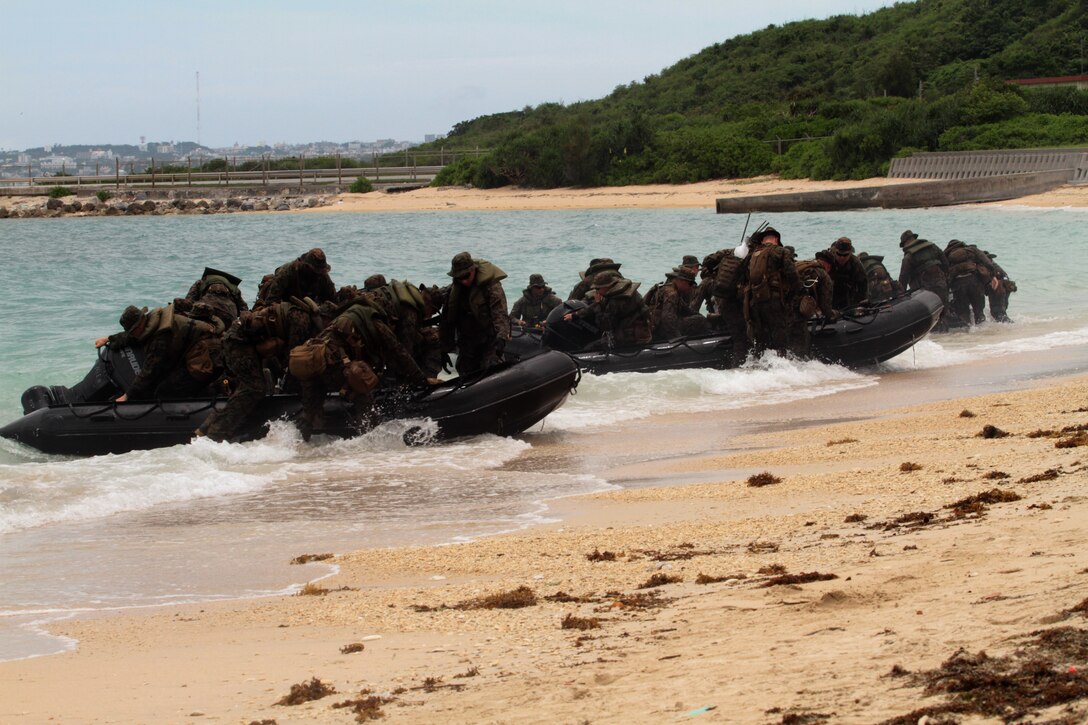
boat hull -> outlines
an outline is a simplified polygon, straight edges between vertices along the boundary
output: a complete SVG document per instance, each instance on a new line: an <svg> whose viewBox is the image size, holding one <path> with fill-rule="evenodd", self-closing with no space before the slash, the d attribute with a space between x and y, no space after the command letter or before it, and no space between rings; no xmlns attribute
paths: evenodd
<svg viewBox="0 0 1088 725"><path fill-rule="evenodd" d="M524 432L561 405L577 384L580 372L576 363L563 353L549 352L518 363L501 365L480 376L454 379L416 395L378 394L379 422L396 419L431 420L434 426L415 426L404 436L408 444L489 433L508 436ZM67 402L44 405L1 428L0 435L50 454L83 456L120 453L165 447L190 442L196 429L212 411L224 407L226 398L136 402ZM241 441L263 437L273 420L294 419L302 407L298 395L279 394L264 397L238 437ZM333 394L326 399L321 423L315 427L314 434L348 438L362 432L346 401Z"/></svg>
<svg viewBox="0 0 1088 725"><path fill-rule="evenodd" d="M882 305L867 309L863 315L845 317L834 323L810 322L811 345L810 354L814 358L851 367L862 367L879 363L901 354L926 336L939 320L943 307L939 297L930 291L919 290L896 298ZM567 349L568 353L587 371L597 374L625 372L654 372L673 369L708 368L729 369L743 364L745 360L734 355L731 336L725 334L685 338L626 350L595 351ZM542 334L538 331L524 331L514 336L506 351L508 355L525 359L547 348L548 342L560 346L567 342L584 344L587 333L583 325L576 328L558 326ZM569 302L552 313L548 324L562 323L562 314L574 304Z"/></svg>

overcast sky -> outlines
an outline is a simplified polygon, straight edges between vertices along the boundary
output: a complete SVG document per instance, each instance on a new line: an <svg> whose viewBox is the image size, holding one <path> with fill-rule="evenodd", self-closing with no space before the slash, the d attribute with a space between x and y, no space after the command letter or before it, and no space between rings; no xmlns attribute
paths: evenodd
<svg viewBox="0 0 1088 725"><path fill-rule="evenodd" d="M603 97L619 85L640 80L714 43L767 26L803 19L866 13L892 4L891 0L538 0L532 3L515 0L264 0L190 0L170 2L0 0L4 29L0 49L0 149L20 149L52 144L95 144L198 140L197 75L199 71L199 142L212 147L283 142L375 140L382 137L421 142L425 134L445 134L459 121L547 102L567 103Z"/></svg>

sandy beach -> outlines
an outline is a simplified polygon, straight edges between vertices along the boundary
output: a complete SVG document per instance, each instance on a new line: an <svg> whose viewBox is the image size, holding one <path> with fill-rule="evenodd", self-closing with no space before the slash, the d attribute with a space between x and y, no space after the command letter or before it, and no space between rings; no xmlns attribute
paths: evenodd
<svg viewBox="0 0 1088 725"><path fill-rule="evenodd" d="M749 179L721 180L679 185L655 185L577 189L530 190L517 188L475 189L458 187L426 188L397 193L373 192L365 194L342 194L329 198L329 204L298 212L303 213L401 211L495 211L622 208L706 208L713 211L716 198L794 192L801 192L910 183L918 180L880 177L857 181L830 181L788 180L770 176ZM1088 187L1068 185L1042 194L1001 202L995 204L1046 207L1088 207Z"/></svg>
<svg viewBox="0 0 1088 725"><path fill-rule="evenodd" d="M351 723L376 714L403 723L604 722L854 723L995 722L1018 711L1048 722L1079 723L1088 718L1088 562L1083 533L1088 516L1088 374L1052 376L1042 367L1004 393L971 395L979 368L957 367L946 373L882 382L880 397L861 389L829 399L819 420L749 408L730 426L712 413L655 416L636 426L575 437L538 438L512 471L563 458L576 446L584 460L608 460L610 469L595 472L625 488L551 503L557 523L451 546L332 552L333 558L299 567L297 580L314 582L308 594L136 610L50 624L49 631L78 643L71 653L0 663L0 723ZM339 196L326 206L300 212L712 207L717 196L826 188L835 183L764 179L686 185L550 191L445 189ZM1007 205L1088 207L1088 188L1069 186ZM1032 683L973 701L990 703L981 715L964 704L963 683L1014 682ZM1083 356L1083 348L1066 348L1041 357ZM1066 359L1057 370L1084 370Z"/></svg>
<svg viewBox="0 0 1088 725"><path fill-rule="evenodd" d="M1088 376L1074 376L1024 390L885 410L872 419L763 432L732 439L727 453L657 460L642 470L700 483L653 488L631 488L558 502L561 523L460 545L337 553L338 574L315 582L316 594L178 607L62 623L52 629L80 641L68 654L0 664L2 722L95 722L347 723L377 709L393 722L658 722L689 719L711 722L879 722L954 700L948 693L924 694L927 674L955 655L987 653L986 666L1018 666L1029 651L1045 659L1056 675L1082 687L1088 629L1076 608L1088 598L1088 556L1084 549ZM278 704L297 684L312 692L320 684L336 692L296 705ZM1082 699L1071 711L1062 704L1029 710L1079 723L1088 711ZM1059 629L1067 646L1039 645L1041 629ZM769 485L751 485L749 471L771 473ZM781 574L821 579L810 583L777 583ZM328 570L310 564L315 579Z"/></svg>

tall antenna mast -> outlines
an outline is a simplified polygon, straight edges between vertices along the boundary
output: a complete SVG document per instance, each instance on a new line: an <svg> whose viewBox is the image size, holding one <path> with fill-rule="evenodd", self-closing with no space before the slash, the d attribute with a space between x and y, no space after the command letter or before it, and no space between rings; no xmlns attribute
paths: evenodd
<svg viewBox="0 0 1088 725"><path fill-rule="evenodd" d="M201 143L201 134L200 111L200 95L199 72L198 70L196 73L196 117L197 129L196 140L198 147Z"/></svg>

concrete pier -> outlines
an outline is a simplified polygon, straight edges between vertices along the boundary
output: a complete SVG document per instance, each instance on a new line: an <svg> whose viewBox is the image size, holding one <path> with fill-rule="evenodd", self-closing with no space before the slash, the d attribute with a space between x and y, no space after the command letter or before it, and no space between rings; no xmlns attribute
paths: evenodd
<svg viewBox="0 0 1088 725"><path fill-rule="evenodd" d="M774 194L755 196L719 198L716 203L717 213L817 211L835 211L869 208L918 208L1006 200L1043 192L1070 183L1088 183L1088 148L918 153L892 162L888 177L924 179L917 182L836 190Z"/></svg>

